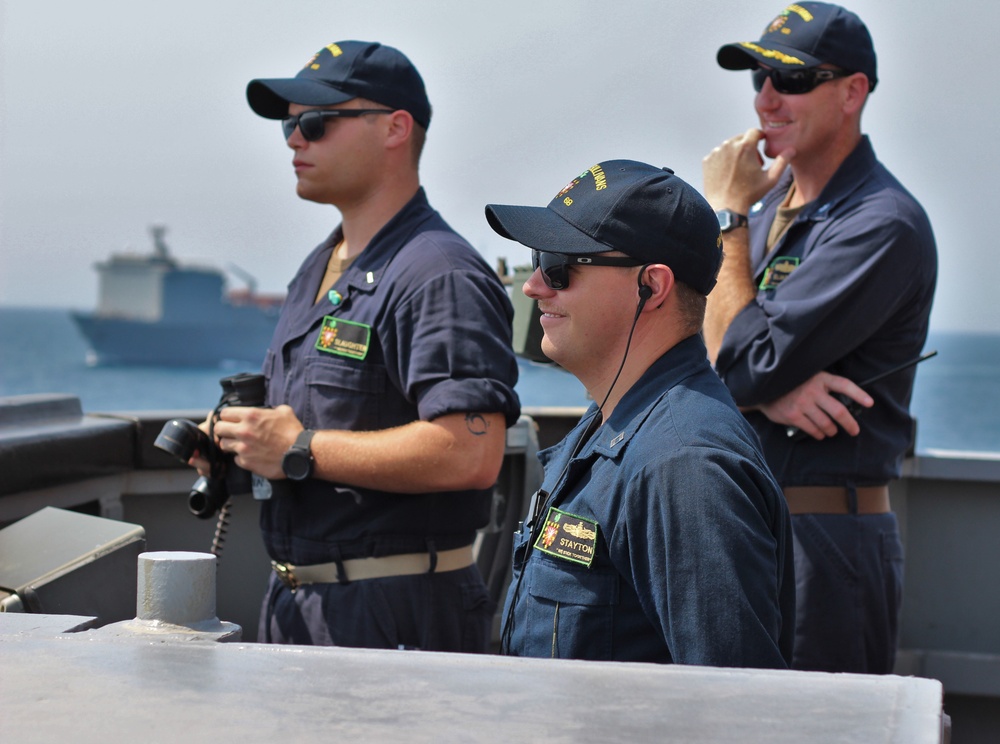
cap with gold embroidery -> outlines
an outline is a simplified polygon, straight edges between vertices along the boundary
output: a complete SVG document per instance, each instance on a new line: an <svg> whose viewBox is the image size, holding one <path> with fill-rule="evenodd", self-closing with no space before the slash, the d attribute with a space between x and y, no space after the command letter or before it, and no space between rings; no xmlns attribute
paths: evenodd
<svg viewBox="0 0 1000 744"><path fill-rule="evenodd" d="M571 181L544 207L490 204L486 206L487 222L500 235L537 250L570 255L586 255L618 251L645 263L660 263L669 267L677 279L706 296L714 287L722 259L722 240L717 216L700 193L668 169L629 160L610 160L590 167Z"/></svg>
<svg viewBox="0 0 1000 744"><path fill-rule="evenodd" d="M248 85L246 93L249 105L260 116L272 119L282 119L288 116L288 103L310 106L328 106L361 97L396 109L408 111L418 123L427 129L431 116L431 108L421 76L410 60L397 49L376 42L340 41L328 45L316 53L294 78L270 79L254 79Z"/></svg>
<svg viewBox="0 0 1000 744"><path fill-rule="evenodd" d="M866 26L856 14L837 5L815 2L804 2L788 6L768 25L759 41L733 43L722 46L717 53L718 65L731 70L754 69L760 64L779 69L797 69L812 68L824 63L830 64L847 71L864 73L869 78L869 86L872 91L877 82L875 53L871 36Z"/></svg>

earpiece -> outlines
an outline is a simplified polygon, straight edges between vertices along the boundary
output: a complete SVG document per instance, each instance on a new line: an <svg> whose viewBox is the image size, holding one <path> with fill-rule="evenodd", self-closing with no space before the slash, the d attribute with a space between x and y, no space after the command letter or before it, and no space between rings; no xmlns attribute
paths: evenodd
<svg viewBox="0 0 1000 744"><path fill-rule="evenodd" d="M643 284L642 277L648 265L648 263L642 267L638 276L638 284L639 288L638 292L639 298L637 313L641 311L644 305L653 293L652 288L647 285Z"/></svg>

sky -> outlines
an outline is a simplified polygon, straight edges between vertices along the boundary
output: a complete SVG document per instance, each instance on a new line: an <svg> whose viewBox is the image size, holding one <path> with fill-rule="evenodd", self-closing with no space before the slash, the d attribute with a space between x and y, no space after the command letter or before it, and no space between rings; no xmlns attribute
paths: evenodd
<svg viewBox="0 0 1000 744"><path fill-rule="evenodd" d="M263 292L282 293L303 258L340 220L335 208L297 199L291 159L277 123L254 116L245 102L246 83L254 77L291 77L326 43L348 39L377 40L406 52L423 75L434 111L420 173L432 205L492 263L504 256L512 266L528 262L528 250L493 234L482 215L485 203L544 205L569 179L596 162L623 157L669 167L700 190L702 157L720 142L757 124L749 73L723 71L714 61L721 44L755 39L784 6L780 0L504 0L353 0L172 0L167 4L126 0L0 0L0 305L85 308L96 306L98 285L94 264L114 252L150 250L149 225L164 224L173 253L184 262L250 272ZM861 122L882 161L925 206L935 230L941 263L931 330L1000 332L1000 312L994 302L1000 276L991 214L997 214L994 174L1000 171L1000 144L994 135L1000 104L993 52L1000 4L977 0L951 8L928 0L856 0L848 6L865 20L875 40L880 81ZM235 272L230 285L243 286Z"/></svg>

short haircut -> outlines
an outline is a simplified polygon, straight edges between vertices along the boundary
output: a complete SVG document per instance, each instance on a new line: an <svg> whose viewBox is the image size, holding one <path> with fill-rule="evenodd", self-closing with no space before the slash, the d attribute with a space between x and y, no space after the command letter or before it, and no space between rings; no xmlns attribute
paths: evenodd
<svg viewBox="0 0 1000 744"><path fill-rule="evenodd" d="M676 294L680 325L688 333L693 335L701 331L704 323L707 301L708 297L682 282L675 282L674 289Z"/></svg>

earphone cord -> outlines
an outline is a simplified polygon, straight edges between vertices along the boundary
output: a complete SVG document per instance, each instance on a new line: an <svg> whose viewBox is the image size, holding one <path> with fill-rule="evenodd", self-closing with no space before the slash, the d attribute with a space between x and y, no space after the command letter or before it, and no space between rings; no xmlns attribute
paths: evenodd
<svg viewBox="0 0 1000 744"><path fill-rule="evenodd" d="M565 465L556 480L557 486L551 494L547 494L541 509L533 509L533 514L527 515L532 521L531 525L526 525L529 529L529 536L521 569L514 589L514 593L508 606L506 621L503 625L503 632L500 642L500 655L509 655L511 639L514 627L514 610L519 598L522 580L526 572L525 569L533 548L535 523L535 514L543 514L554 500L554 495L558 493L559 489L571 463L582 449L585 441L589 439L588 433L592 422L601 413L611 394L624 368L637 322L645 302L645 298L641 298L634 317L627 340L624 354L616 374L603 400L591 416Z"/></svg>

